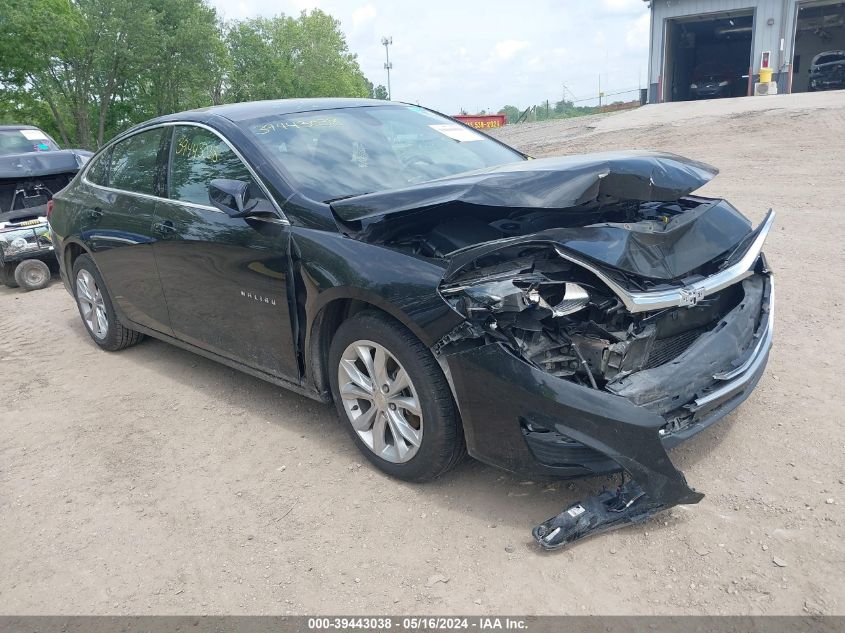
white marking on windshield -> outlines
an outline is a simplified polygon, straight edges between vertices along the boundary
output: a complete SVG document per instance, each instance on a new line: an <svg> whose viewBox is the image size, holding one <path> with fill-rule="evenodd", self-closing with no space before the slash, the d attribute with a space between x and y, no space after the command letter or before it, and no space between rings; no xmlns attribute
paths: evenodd
<svg viewBox="0 0 845 633"><path fill-rule="evenodd" d="M467 142L484 140L484 136L477 133L472 130L457 124L436 124L434 125L429 125L429 127L454 140L461 142Z"/></svg>

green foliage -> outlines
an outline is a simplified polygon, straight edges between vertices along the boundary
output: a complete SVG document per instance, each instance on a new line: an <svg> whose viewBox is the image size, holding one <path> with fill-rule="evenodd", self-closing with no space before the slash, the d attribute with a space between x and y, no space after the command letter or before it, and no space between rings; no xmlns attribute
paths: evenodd
<svg viewBox="0 0 845 633"><path fill-rule="evenodd" d="M282 15L269 19L261 18L224 25L206 0L0 0L0 75L0 121L36 124L63 140L63 144L95 149L121 130L155 116L193 108L243 100L318 96L387 97L383 86L373 88L361 71L355 55L350 53L338 21L322 11L303 12L297 19Z"/></svg>
<svg viewBox="0 0 845 633"><path fill-rule="evenodd" d="M298 97L370 97L373 90L361 71L355 55L350 53L338 21L316 8L310 12L303 11L298 18L281 15L271 18L257 18L235 23L230 30L226 40L230 52L232 68L227 97L233 101Z"/></svg>
<svg viewBox="0 0 845 633"><path fill-rule="evenodd" d="M506 105L501 109L499 113L506 115L506 119L508 124L512 124L517 122L521 114L521 110L515 106L511 105Z"/></svg>
<svg viewBox="0 0 845 633"><path fill-rule="evenodd" d="M498 113L507 115L507 122L510 124L516 123L525 114L523 121L530 122L587 115L600 112L599 108L591 107L575 106L573 102L564 100L553 103L547 101L527 108L528 113L512 105L505 105Z"/></svg>
<svg viewBox="0 0 845 633"><path fill-rule="evenodd" d="M372 97L376 99L385 100L389 99L387 88L383 85L379 84L379 85L375 87L372 91Z"/></svg>

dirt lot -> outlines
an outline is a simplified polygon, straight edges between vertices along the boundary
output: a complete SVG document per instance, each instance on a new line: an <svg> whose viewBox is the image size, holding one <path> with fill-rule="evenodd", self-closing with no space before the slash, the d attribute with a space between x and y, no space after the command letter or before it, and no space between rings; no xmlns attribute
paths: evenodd
<svg viewBox="0 0 845 633"><path fill-rule="evenodd" d="M34 294L0 289L0 570L0 612L7 613L465 613L762 614L845 613L845 411L840 363L845 354L845 262L843 209L845 150L845 92L647 107L627 114L504 129L501 136L536 156L624 148L657 148L717 164L723 172L704 192L727 197L757 222L771 206L780 214L766 250L777 273L777 335L767 374L754 394L734 415L672 453L673 460L706 497L698 506L677 508L646 525L609 534L560 553L544 554L531 543L530 527L603 484L599 479L554 483L523 481L469 460L437 484L409 485L383 477L361 459L331 409L155 340L118 354L101 353L86 335L71 299L58 282Z"/></svg>

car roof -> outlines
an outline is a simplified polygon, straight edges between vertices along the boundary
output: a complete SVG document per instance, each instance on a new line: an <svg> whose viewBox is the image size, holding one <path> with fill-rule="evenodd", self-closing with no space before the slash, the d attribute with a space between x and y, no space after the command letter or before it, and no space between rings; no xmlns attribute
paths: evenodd
<svg viewBox="0 0 845 633"><path fill-rule="evenodd" d="M31 125L13 124L7 125L0 125L0 131L8 131L25 130L23 129L32 130L40 130L40 128Z"/></svg>
<svg viewBox="0 0 845 633"><path fill-rule="evenodd" d="M831 50L829 51L825 51L818 54L813 58L813 62L825 56L832 55L845 56L845 50Z"/></svg>
<svg viewBox="0 0 845 633"><path fill-rule="evenodd" d="M274 115L284 115L334 109L363 107L383 105L406 105L383 100L354 98L299 98L295 99L269 100L235 103L208 107L164 116L154 121L159 122L175 119L204 120L219 116L234 122Z"/></svg>

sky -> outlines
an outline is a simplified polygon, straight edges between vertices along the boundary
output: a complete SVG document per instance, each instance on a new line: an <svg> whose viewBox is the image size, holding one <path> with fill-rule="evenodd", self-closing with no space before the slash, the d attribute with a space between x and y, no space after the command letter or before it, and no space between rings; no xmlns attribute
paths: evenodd
<svg viewBox="0 0 845 633"><path fill-rule="evenodd" d="M391 36L391 95L394 100L418 103L446 113L496 111L506 104L523 108L549 100L594 98L581 105L595 105L600 85L610 101L638 99L636 92L611 97L609 93L646 87L649 38L649 12L647 3L642 0L429 0L410 2L405 0L208 0L226 20L279 14L298 15L300 11L320 8L340 21L351 52L355 53L366 77L376 85L387 84L382 36Z"/></svg>

